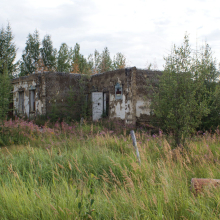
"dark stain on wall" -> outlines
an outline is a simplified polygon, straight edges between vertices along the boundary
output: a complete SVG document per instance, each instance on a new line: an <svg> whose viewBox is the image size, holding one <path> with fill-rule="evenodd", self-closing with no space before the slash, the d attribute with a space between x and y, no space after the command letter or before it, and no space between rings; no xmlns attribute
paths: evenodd
<svg viewBox="0 0 220 220"><path fill-rule="evenodd" d="M90 76L91 77L80 74L76 74L55 72L47 72L34 74L18 78L12 80L12 85L18 85L20 82L22 88L22 83L27 82L30 86L34 79L36 86L36 101L39 100L43 103L42 108L42 114L47 114L51 112L55 102L58 107L60 112L70 111L67 100L71 88L76 97L83 94L87 95L88 99L91 99L91 92L100 92L107 93L111 99L108 106L109 118L119 117L115 107L119 105L120 112L125 111L123 120L127 123L137 124L135 122L149 122L149 115L145 114L141 114L140 117L137 117L136 110L136 103L148 95L147 84L151 83L154 87L158 82L158 78L163 72L136 69L136 67L120 69ZM122 87L123 100L115 100L115 86L118 82ZM141 105L139 108L144 111L146 107ZM25 92L27 96L30 91L27 90ZM38 113L36 110L35 117ZM18 102L18 98L14 101ZM72 108L71 111L75 111ZM17 91L13 93L19 92ZM17 98L16 94L14 94Z"/></svg>

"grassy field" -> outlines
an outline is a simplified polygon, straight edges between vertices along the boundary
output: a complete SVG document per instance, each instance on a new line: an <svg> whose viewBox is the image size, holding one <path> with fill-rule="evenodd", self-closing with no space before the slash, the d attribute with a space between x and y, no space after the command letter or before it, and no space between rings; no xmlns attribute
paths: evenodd
<svg viewBox="0 0 220 220"><path fill-rule="evenodd" d="M220 140L219 131L212 135L207 133L199 134L188 140L184 148L172 150L164 134L150 136L147 132L141 129L135 132L141 159L141 165L138 164L129 133L118 124L109 130L102 125L85 124L81 126L75 122L71 125L56 123L53 128L49 128L46 124L42 129L30 122L26 122L18 119L6 123L4 135L0 141L1 145L0 152L0 219L86 219L220 219L220 189L208 189L196 196L191 192L190 185L191 177L220 179ZM2 144L7 142L8 147Z"/></svg>

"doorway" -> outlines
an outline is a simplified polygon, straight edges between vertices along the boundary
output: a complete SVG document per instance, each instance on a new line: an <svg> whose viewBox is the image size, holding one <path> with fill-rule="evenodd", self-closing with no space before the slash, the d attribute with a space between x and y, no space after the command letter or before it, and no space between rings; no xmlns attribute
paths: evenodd
<svg viewBox="0 0 220 220"><path fill-rule="evenodd" d="M99 120L100 118L104 117L108 117L109 115L109 92L92 92L92 117L93 121Z"/></svg>
<svg viewBox="0 0 220 220"><path fill-rule="evenodd" d="M104 92L103 95L103 117L108 117L109 115L109 92Z"/></svg>

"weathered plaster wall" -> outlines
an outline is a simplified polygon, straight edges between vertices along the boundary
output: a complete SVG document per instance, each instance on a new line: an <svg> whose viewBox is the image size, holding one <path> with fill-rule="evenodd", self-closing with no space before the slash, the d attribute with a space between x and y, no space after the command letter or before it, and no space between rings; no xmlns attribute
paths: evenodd
<svg viewBox="0 0 220 220"><path fill-rule="evenodd" d="M148 90L150 89L146 87L149 84L153 86L155 86L156 83L158 83L158 75L159 77L162 73L161 71L157 71L143 70L137 69L136 82L136 113L137 121L138 123L143 122L148 123L150 120L150 104L149 93L153 92Z"/></svg>
<svg viewBox="0 0 220 220"><path fill-rule="evenodd" d="M110 118L116 118L120 119L125 120L125 110L127 107L125 103L126 99L125 95L122 95L122 100L119 101L118 99L116 102L115 98L115 94L110 94Z"/></svg>
<svg viewBox="0 0 220 220"><path fill-rule="evenodd" d="M136 68L134 67L135 68L122 69L116 70L94 75L91 78L89 90L89 92L105 92L109 93L109 118L115 118L120 119L125 121L125 123L135 123L136 117L135 118L135 113L134 102L135 98L133 94L135 95L135 80ZM123 86L122 87L122 99L118 100L115 99L115 87L116 83L118 83Z"/></svg>
<svg viewBox="0 0 220 220"><path fill-rule="evenodd" d="M12 79L13 89L13 98L14 114L30 116L35 116L38 114L42 114L42 110L43 104L40 98L41 88L41 75L37 74L32 75L14 79L13 81ZM30 112L29 111L30 107L29 106L29 92L31 88L35 88L35 107L36 109L34 113ZM24 110L25 111L21 112L18 111L19 107L19 92L20 92L23 91L24 93Z"/></svg>
<svg viewBox="0 0 220 220"><path fill-rule="evenodd" d="M47 72L42 73L34 74L28 76L20 77L12 80L13 88L13 102L15 110L14 113L15 114L30 116L36 116L39 114L45 115L51 113L53 104L56 104L59 112L61 113L73 111L74 113L74 109L67 109L68 105L67 104L67 100L69 92L71 86L73 90L76 97L80 92L84 92L87 90L89 79L84 77L81 81L82 75L80 74L61 73ZM30 113L29 110L30 109L29 104L29 93L31 86L35 89L35 112ZM18 112L19 106L19 91L24 91L24 112Z"/></svg>
<svg viewBox="0 0 220 220"><path fill-rule="evenodd" d="M109 118L116 118L124 121L128 124L136 124L136 122L149 122L150 116L150 101L148 97L147 82L154 86L158 81L158 75L163 74L159 71L152 71L136 69L136 67L129 68L116 70L94 75L89 78L86 78L80 74L61 73L47 72L35 74L24 77L22 77L12 80L14 87L13 93L14 95L14 105L15 109L18 109L19 97L19 91L24 90L24 113L28 116L30 115L29 110L29 90L31 86L35 88L35 93L36 111L34 112L34 116L41 114L47 114L51 112L54 104L57 106L59 112L62 113L74 112L74 109L70 109L67 103L67 99L70 94L69 92L71 87L76 95L88 94L88 101L91 97L91 92L100 92L107 93L109 98ZM117 100L115 97L115 86L118 82L122 87L122 99ZM80 110L75 105L76 110Z"/></svg>
<svg viewBox="0 0 220 220"><path fill-rule="evenodd" d="M146 114L146 115L150 115L150 101L148 100L143 99L143 98L139 96L137 97L136 108L136 117L138 117L138 119L141 115Z"/></svg>

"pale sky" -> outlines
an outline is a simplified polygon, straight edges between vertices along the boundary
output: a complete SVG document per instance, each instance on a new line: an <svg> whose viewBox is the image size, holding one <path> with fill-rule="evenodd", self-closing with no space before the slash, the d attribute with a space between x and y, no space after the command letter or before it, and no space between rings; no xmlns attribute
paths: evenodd
<svg viewBox="0 0 220 220"><path fill-rule="evenodd" d="M46 34L51 35L54 47L58 49L62 43L67 43L68 46L74 47L76 43L80 44L82 54L86 57L96 49L100 52L107 46L109 49L112 57L118 52L123 53L126 57L128 62L127 66L135 66L138 68L146 68L149 63L157 63L157 68L162 70L165 63L163 57L169 55L173 43L180 47L186 32L189 34L190 41L192 48L196 49L196 41L199 48L205 41L211 46L213 53L213 57L216 57L218 62L220 61L220 0L131 0L45 0L0 0L0 26L6 27L7 23L10 23L14 37L15 43L18 48L17 58L20 59L29 33L33 34L36 28L39 32L41 41Z"/></svg>

